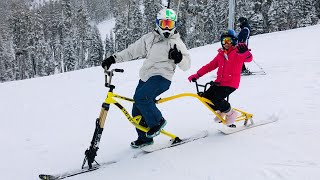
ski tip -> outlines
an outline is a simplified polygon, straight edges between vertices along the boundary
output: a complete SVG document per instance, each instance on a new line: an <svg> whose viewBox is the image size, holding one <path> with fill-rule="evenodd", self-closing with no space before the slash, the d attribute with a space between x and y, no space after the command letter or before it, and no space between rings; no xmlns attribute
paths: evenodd
<svg viewBox="0 0 320 180"><path fill-rule="evenodd" d="M40 174L39 177L40 179L45 180L53 180L53 176L44 174Z"/></svg>
<svg viewBox="0 0 320 180"><path fill-rule="evenodd" d="M280 112L276 112L270 115L269 116L267 119L267 121L271 121L274 122L279 120L279 115L282 113Z"/></svg>
<svg viewBox="0 0 320 180"><path fill-rule="evenodd" d="M274 121L278 121L279 120L279 116L278 116L275 114L272 115L268 118Z"/></svg>

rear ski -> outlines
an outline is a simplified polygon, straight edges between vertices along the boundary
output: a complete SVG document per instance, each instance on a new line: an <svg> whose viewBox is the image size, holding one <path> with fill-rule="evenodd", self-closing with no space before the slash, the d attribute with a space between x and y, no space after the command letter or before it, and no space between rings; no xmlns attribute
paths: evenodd
<svg viewBox="0 0 320 180"><path fill-rule="evenodd" d="M273 115L270 116L270 117L263 121L254 122L251 120L250 119L248 120L243 124L241 124L237 123L235 128L226 126L227 125L221 125L218 129L221 133L226 134L226 135L235 133L241 131L256 127L264 125L278 121L279 118L277 116ZM249 120L250 122L250 123L248 122Z"/></svg>

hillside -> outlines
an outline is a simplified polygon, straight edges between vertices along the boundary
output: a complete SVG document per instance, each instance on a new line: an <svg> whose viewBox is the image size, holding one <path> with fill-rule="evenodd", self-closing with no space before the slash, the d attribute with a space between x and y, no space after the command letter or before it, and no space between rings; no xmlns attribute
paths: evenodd
<svg viewBox="0 0 320 180"><path fill-rule="evenodd" d="M258 180L282 179L291 180L320 180L320 146L318 142L320 137L320 118L316 116L320 111L320 56L318 52L320 25L251 37L250 44L255 61L248 65L251 70L258 70L260 65L268 74L264 76L248 76L242 78L240 88L229 97L232 106L253 113L255 122L263 120L271 114L278 114L278 122L226 136L217 131L218 124L214 123L212 113L194 98L183 98L158 105L168 122L165 129L182 137L188 136L204 130L209 131L209 137L172 148L133 158L141 153L139 149L131 149L129 143L137 138L135 130L119 110L112 106L108 115L96 160L100 162L116 161L118 162L100 170L71 178L69 180L98 180L102 179L125 180L136 180L152 178L152 180L169 179L198 180L229 180L233 179ZM0 84L0 138L2 161L0 168L2 180L26 180L36 179L39 173L56 173L81 167L85 149L89 147L94 127L107 91L104 85L104 75L101 66L77 71L45 77ZM192 67L187 73L177 69L170 90L159 97L164 97L185 92L196 92L195 85L187 81L187 77L214 57L220 44L218 43L190 50L192 61ZM111 68L122 68L126 72L117 74L112 80L116 86L115 92L132 98L138 79L138 72L144 60L139 60L116 64ZM215 72L200 78L199 83L204 83L213 79ZM169 140L164 136L159 136L154 140L159 143ZM126 108L131 112L131 104L123 103Z"/></svg>

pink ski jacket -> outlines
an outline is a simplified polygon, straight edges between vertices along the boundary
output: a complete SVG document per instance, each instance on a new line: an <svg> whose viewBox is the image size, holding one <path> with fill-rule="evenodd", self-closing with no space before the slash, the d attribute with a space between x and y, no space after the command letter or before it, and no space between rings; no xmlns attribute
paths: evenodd
<svg viewBox="0 0 320 180"><path fill-rule="evenodd" d="M225 52L223 49L219 49L217 55L212 61L205 65L197 71L197 72L200 77L218 68L217 73L217 77L215 81L220 83L220 86L225 86L232 87L236 89L238 89L240 81L240 75L243 63L246 62L251 62L253 58L252 54L248 51L247 51L242 54L237 53L237 49L236 47L232 47L227 51L229 52Z"/></svg>

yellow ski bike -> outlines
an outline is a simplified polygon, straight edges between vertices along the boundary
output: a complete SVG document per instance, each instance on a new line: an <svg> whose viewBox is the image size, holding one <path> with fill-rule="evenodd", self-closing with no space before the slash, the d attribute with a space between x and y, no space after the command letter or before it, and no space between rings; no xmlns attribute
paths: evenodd
<svg viewBox="0 0 320 180"><path fill-rule="evenodd" d="M112 78L117 71L121 73L125 71L122 69L115 69L111 70L105 70L105 85L109 90L106 98L102 105L99 117L96 120L96 125L90 147L85 151L85 157L82 166L83 169L87 161L90 170L94 161L98 164L95 160L96 153L99 148L99 144L102 134L108 113L111 104L113 104L119 108L123 113L130 123L134 125L134 126L142 131L146 132L150 129L139 125L142 118L142 116L138 116L132 117L130 114L116 99L120 99L134 103L134 101L132 98L128 98L114 93L115 85L112 84ZM201 102L214 114L220 119L223 124L226 123L225 119L216 113L209 105L214 105L211 101L201 96L202 92L199 91L199 87L203 87L205 92L207 86L211 86L213 82L206 83L205 85L201 85L196 82L197 94L193 93L184 93L168 97L155 100L156 104L163 103L175 99L183 97L192 97L196 98ZM236 118L236 122L244 121L245 127L250 120L253 125L252 119L253 115L244 111L234 108L235 111L239 112L239 116ZM173 144L177 143L182 141L178 136L163 129L161 133L171 138Z"/></svg>

